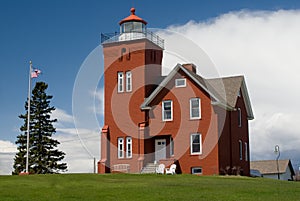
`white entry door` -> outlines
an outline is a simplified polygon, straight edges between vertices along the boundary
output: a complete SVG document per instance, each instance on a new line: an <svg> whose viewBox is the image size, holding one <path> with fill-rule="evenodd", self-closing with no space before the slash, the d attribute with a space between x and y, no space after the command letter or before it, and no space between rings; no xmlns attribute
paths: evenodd
<svg viewBox="0 0 300 201"><path fill-rule="evenodd" d="M156 139L155 142L155 161L157 161L157 162L161 159L165 159L166 157L166 139Z"/></svg>

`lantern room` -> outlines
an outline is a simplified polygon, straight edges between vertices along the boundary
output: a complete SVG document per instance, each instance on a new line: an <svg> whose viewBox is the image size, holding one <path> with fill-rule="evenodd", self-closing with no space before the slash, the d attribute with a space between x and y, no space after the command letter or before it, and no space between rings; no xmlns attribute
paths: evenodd
<svg viewBox="0 0 300 201"><path fill-rule="evenodd" d="M146 24L148 23L141 18L136 15L135 14L135 8L131 8L131 15L125 18L119 22L120 26L120 33L133 33L131 32L145 33L146 31Z"/></svg>

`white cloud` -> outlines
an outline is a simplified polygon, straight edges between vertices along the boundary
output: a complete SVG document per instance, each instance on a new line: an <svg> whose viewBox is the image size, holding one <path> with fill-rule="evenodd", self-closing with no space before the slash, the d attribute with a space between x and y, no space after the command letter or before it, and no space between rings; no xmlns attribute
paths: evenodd
<svg viewBox="0 0 300 201"><path fill-rule="evenodd" d="M17 146L11 142L10 141L6 141L0 140L0 175L7 174L11 174L12 170L12 166L13 166L14 159L13 159L17 150Z"/></svg>
<svg viewBox="0 0 300 201"><path fill-rule="evenodd" d="M68 166L68 172L71 173L89 172L92 173L94 169L93 166L93 158L95 158L97 163L100 156L100 134L98 129L90 128L76 128L73 121L73 117L63 110L59 109L56 119L61 119L62 122L72 122L73 124L56 124L56 130L57 132L55 136L52 136L56 139L61 143L58 147L59 151L60 150L66 153L65 157L64 162L66 162Z"/></svg>
<svg viewBox="0 0 300 201"><path fill-rule="evenodd" d="M77 136L71 136L73 135L66 136L65 134L61 135L59 134L54 137L61 143L58 147L58 149L66 153L65 157L64 162L66 162L68 166L68 173L92 173L94 169L93 164L94 157L97 163L99 159L99 155L100 153L99 149L100 137L99 132L91 131L84 129L87 132L81 132L81 134Z"/></svg>
<svg viewBox="0 0 300 201"><path fill-rule="evenodd" d="M15 153L17 150L17 146L13 143L9 141L6 141L0 140L0 153Z"/></svg>
<svg viewBox="0 0 300 201"><path fill-rule="evenodd" d="M90 107L90 110L95 114L103 116L104 114L104 88L103 87L96 90L90 91L90 94L91 96L94 100L94 105Z"/></svg>
<svg viewBox="0 0 300 201"><path fill-rule="evenodd" d="M68 114L66 111L59 108L56 108L52 113L51 118L56 119L57 119L59 123L73 123L74 120L72 115Z"/></svg>
<svg viewBox="0 0 300 201"><path fill-rule="evenodd" d="M282 147L282 152L290 153L285 155L287 157L297 155L292 152L300 151L297 145L300 141L300 137L298 133L300 126L300 110L297 106L300 96L299 90L300 84L300 63L299 59L300 45L300 10L281 10L273 12L253 11L249 11L231 12L205 22L196 22L192 21L182 26L170 26L169 30L176 31L182 34L186 37L192 40L207 53L222 76L242 74L246 76L246 81L255 114L255 120L250 122L252 159L271 159L275 158L273 151L275 145L278 144ZM207 76L203 70L204 66L198 66L198 72L205 76ZM299 156L296 160L300 161Z"/></svg>

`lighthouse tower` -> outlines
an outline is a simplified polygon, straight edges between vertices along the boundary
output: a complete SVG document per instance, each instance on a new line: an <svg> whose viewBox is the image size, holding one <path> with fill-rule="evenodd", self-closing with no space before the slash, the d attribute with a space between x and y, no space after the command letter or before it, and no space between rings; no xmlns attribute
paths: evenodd
<svg viewBox="0 0 300 201"><path fill-rule="evenodd" d="M143 166L144 156L144 142L147 137L145 133L145 129L148 118L147 110L141 111L140 106L142 103L150 94L157 85L161 79L161 64L163 55L164 41L158 36L147 29L147 22L135 14L135 8L130 9L131 14L119 22L120 28L120 33L106 34L101 34L101 41L103 46L104 66L104 124L101 134L101 159L98 164L98 173L106 173L120 170L128 172L139 172Z"/></svg>

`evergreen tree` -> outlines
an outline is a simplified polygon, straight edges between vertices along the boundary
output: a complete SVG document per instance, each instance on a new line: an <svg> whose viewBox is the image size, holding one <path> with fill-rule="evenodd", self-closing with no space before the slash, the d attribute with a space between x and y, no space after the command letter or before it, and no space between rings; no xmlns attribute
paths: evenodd
<svg viewBox="0 0 300 201"><path fill-rule="evenodd" d="M58 120L56 119L51 119L51 114L56 108L50 106L50 99L52 99L52 96L46 94L47 84L43 82L37 82L32 92L32 96L30 108L30 125L29 148L29 172L32 174L38 174L57 173L67 170L67 163L60 163L60 161L64 159L65 153L56 149L60 142L52 138L52 135L55 134L56 130L52 124ZM18 174L25 171L26 167L26 157L27 123L27 117L28 111L27 100L25 106L26 114L18 116L24 120L24 124L20 128L21 134L17 136L16 144L18 144L18 151L15 157L14 162L14 169L13 174Z"/></svg>

